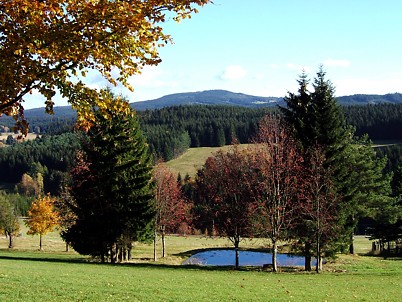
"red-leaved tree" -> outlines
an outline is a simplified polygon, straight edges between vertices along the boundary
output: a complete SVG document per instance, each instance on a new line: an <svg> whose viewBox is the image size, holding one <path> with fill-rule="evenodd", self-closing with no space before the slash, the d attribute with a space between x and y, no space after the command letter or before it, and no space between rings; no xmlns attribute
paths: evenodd
<svg viewBox="0 0 402 302"><path fill-rule="evenodd" d="M279 117L272 115L267 115L261 121L259 125L259 131L255 140L256 146L255 169L259 171L259 175L256 181L256 187L257 191L255 197L253 221L256 229L261 235L266 236L272 241L272 264L274 272L278 271L277 258L278 241L288 239L288 230L290 229L294 215L293 211L296 209L297 199L303 178L303 159L299 152L296 144L284 122Z"/></svg>
<svg viewBox="0 0 402 302"><path fill-rule="evenodd" d="M239 146L235 146L228 152L219 151L213 156L208 158L205 164L198 172L196 181L198 197L200 201L196 207L201 207L200 212L203 216L198 219L204 219L212 226L213 232L226 237L233 243L235 250L235 267L239 268L239 257L238 250L241 239L252 235L251 228L251 222L249 209L252 201L253 189L251 183L254 178L251 164L252 160L252 153L248 150L240 150Z"/></svg>
<svg viewBox="0 0 402 302"><path fill-rule="evenodd" d="M155 167L153 173L155 184L155 199L156 213L155 226L154 249L154 260L156 260L156 247L157 233L161 234L162 244L162 257L165 257L165 235L168 233L176 233L181 227L188 226L191 220L190 214L191 204L184 196L181 190L181 186L177 181L177 179L168 167L164 163L160 162Z"/></svg>

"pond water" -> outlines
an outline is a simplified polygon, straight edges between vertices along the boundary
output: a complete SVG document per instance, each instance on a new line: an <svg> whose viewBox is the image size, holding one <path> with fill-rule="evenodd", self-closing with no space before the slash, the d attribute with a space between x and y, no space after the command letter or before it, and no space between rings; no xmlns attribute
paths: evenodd
<svg viewBox="0 0 402 302"><path fill-rule="evenodd" d="M235 266L235 249L216 249L214 250L207 250L193 255L182 263L184 265L192 265L215 266ZM272 264L272 254L263 252L247 251L239 250L239 266L262 266L265 264ZM277 261L279 266L304 266L304 257L287 254L277 254ZM315 259L313 259L312 266L316 265Z"/></svg>

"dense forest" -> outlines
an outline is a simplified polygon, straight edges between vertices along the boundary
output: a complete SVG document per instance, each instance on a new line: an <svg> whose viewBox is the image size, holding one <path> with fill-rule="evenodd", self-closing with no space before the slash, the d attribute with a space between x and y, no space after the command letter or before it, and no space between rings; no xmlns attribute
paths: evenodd
<svg viewBox="0 0 402 302"><path fill-rule="evenodd" d="M190 147L217 147L227 145L237 141L240 143L248 143L251 137L255 135L258 123L261 118L266 112L274 110L273 108L255 109L241 107L193 105L191 106L180 106L168 107L156 110L150 110L139 112L140 122L150 145L151 150L160 158L165 160L169 160L177 156Z"/></svg>
<svg viewBox="0 0 402 302"><path fill-rule="evenodd" d="M178 156L190 147L211 146L220 146L230 144L235 140L241 143L246 143L255 135L258 122L266 112L276 110L276 107L255 108L227 106L221 105L188 105L184 106L173 106L152 110L138 111L138 116L143 130L147 138L152 153L158 158L169 160ZM374 105L342 106L348 124L356 127L355 135L360 136L367 133L373 141L386 140L402 140L402 133L398 130L402 128L402 104L395 104L383 103ZM65 115L51 116L37 113L29 117L31 131L40 134L61 134L73 129L75 120L72 115ZM2 118L0 122L0 131L6 132L12 127L13 123L11 119ZM2 142L6 143L7 137L3 136Z"/></svg>
<svg viewBox="0 0 402 302"><path fill-rule="evenodd" d="M161 159L168 161L178 156L190 147L222 146L230 144L235 141L246 143L255 136L261 116L278 109L272 107L256 108L225 106L187 105L189 106L175 106L152 110L138 111L138 115L141 127L146 137L155 161ZM60 174L67 171L73 160L75 151L79 146L79 140L72 131L74 124L74 118L70 116L60 116L48 118L31 117L31 129L40 133L41 137L29 142L19 143L9 139L4 134L0 139L9 146L0 149L0 182L18 183L24 173L29 172L33 163L39 163L48 169L45 179L45 186L48 191L55 192L61 180ZM348 124L356 128L355 134L359 136L367 133L373 141L388 140L402 140L402 104L377 104L361 106L346 106L342 107ZM377 148L380 156L386 156L390 159L386 170L393 171L400 160L402 153L401 147L397 145ZM3 127L10 126L9 122L2 118Z"/></svg>
<svg viewBox="0 0 402 302"><path fill-rule="evenodd" d="M399 130L402 129L402 104L389 104L383 103L383 104L356 106L346 106L342 107L348 124L353 125L356 129L355 134L359 136L364 134L368 134L370 138L375 141L378 140L389 140L402 139L402 132Z"/></svg>
<svg viewBox="0 0 402 302"><path fill-rule="evenodd" d="M44 178L44 190L53 194L57 194L64 176L64 173L68 172L74 162L75 152L79 147L80 144L77 135L72 133L65 133L60 135L37 137L39 138L21 143L15 143L10 146L0 148L0 178L0 182L12 183L16 183L20 182L24 173L28 173L35 177L39 169Z"/></svg>

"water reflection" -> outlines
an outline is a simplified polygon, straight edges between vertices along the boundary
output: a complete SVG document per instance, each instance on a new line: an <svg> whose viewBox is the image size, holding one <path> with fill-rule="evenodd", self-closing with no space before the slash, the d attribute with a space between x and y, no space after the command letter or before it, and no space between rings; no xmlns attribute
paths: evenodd
<svg viewBox="0 0 402 302"><path fill-rule="evenodd" d="M217 249L213 250L207 250L193 255L182 263L184 265L193 265L216 266L235 266L235 251L232 249ZM251 251L245 251L241 250L239 253L239 266L262 266L265 264L272 264L272 254L268 253ZM304 266L304 257L287 254L277 254L278 266ZM317 263L313 258L312 264L313 266Z"/></svg>

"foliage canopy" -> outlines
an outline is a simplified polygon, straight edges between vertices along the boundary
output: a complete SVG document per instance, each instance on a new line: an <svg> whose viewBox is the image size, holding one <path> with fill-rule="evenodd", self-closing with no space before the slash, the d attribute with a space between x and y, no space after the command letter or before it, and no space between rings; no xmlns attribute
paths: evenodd
<svg viewBox="0 0 402 302"><path fill-rule="evenodd" d="M133 0L119 1L97 0L48 0L44 1L34 0L5 0L0 3L0 112L14 117L20 130L27 132L27 124L24 118L24 109L22 104L26 95L36 90L46 98L46 112L53 113L53 98L57 91L71 103L78 112L78 119L82 122L95 119L90 110L94 104L102 108L109 105L98 94L96 90L82 82L89 70L95 70L113 85L119 83L132 90L128 82L129 77L140 72L145 65L157 65L160 61L158 48L171 41L171 37L163 32L161 24L166 21L166 15L169 11L177 22L197 11L192 5L205 5L210 0Z"/></svg>

